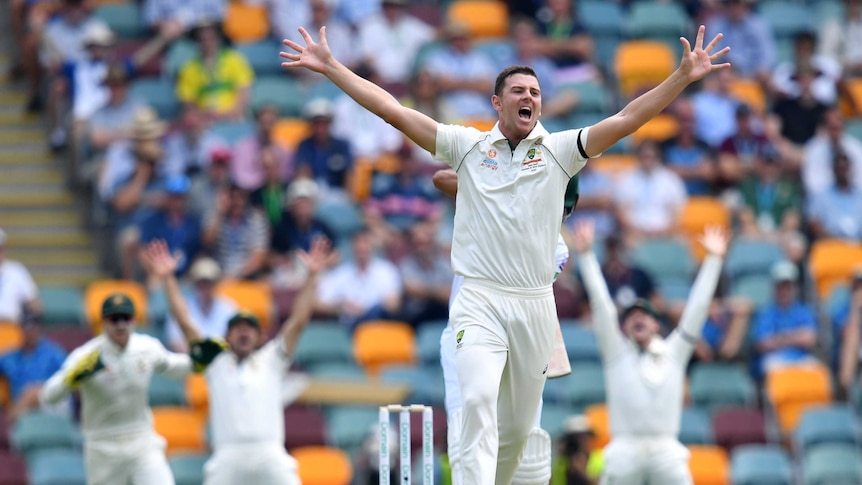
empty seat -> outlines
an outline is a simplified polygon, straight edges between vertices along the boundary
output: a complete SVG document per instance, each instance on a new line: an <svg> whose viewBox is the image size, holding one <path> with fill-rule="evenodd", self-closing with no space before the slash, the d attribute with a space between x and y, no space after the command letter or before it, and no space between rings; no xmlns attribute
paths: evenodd
<svg viewBox="0 0 862 485"><path fill-rule="evenodd" d="M682 414L679 441L686 445L710 445L715 443L715 440L709 415L707 411L703 409L690 407L684 409Z"/></svg>
<svg viewBox="0 0 862 485"><path fill-rule="evenodd" d="M255 111L266 105L272 105L277 108L281 116L294 117L301 116L305 98L303 91L297 81L283 76L264 76L256 79L251 89L250 107Z"/></svg>
<svg viewBox="0 0 862 485"><path fill-rule="evenodd" d="M792 37L798 33L811 31L814 13L801 3L796 3L772 0L774 1L762 2L758 7L761 16L771 27L774 35L779 39Z"/></svg>
<svg viewBox="0 0 862 485"><path fill-rule="evenodd" d="M400 364L413 364L416 360L416 346L413 328L409 324L402 322L381 320L362 323L356 327L353 339L353 354L356 361L371 375L376 375L382 366Z"/></svg>
<svg viewBox="0 0 862 485"><path fill-rule="evenodd" d="M831 402L832 395L831 380L828 369L824 366L790 367L772 371L766 375L766 395L769 402L775 411L780 430L785 434L789 433L796 425L800 417L805 410L811 407Z"/></svg>
<svg viewBox="0 0 862 485"><path fill-rule="evenodd" d="M849 281L854 268L862 264L862 247L856 242L837 239L819 239L812 244L809 259L809 269L815 282L818 298L825 298L833 286Z"/></svg>
<svg viewBox="0 0 862 485"><path fill-rule="evenodd" d="M28 478L27 464L23 457L15 453L4 451L0 451L0 485L29 485Z"/></svg>
<svg viewBox="0 0 862 485"><path fill-rule="evenodd" d="M93 17L102 21L119 37L126 38L141 38L147 35L147 27L144 22L140 5L136 2L124 2L120 3L106 4L98 6L93 12Z"/></svg>
<svg viewBox="0 0 862 485"><path fill-rule="evenodd" d="M86 485L86 480L83 456L80 451L69 449L53 449L43 451L28 460L30 475L31 485Z"/></svg>
<svg viewBox="0 0 862 485"><path fill-rule="evenodd" d="M244 137L253 135L255 132L255 125L248 121L219 121L212 124L207 133L220 141L228 145L232 145Z"/></svg>
<svg viewBox="0 0 862 485"><path fill-rule="evenodd" d="M224 15L223 30L226 36L232 41L238 43L256 42L267 37L270 31L269 13L266 5L262 4L254 4L242 2L228 2L226 6L226 11ZM273 65L279 65L277 54L273 61Z"/></svg>
<svg viewBox="0 0 862 485"><path fill-rule="evenodd" d="M85 321L91 326L94 335L101 334L101 309L106 298L115 293L124 293L131 299L135 306L136 314L136 320L140 323L146 323L148 318L147 303L147 290L139 283L128 280L99 280L88 285L85 290L84 295Z"/></svg>
<svg viewBox="0 0 862 485"><path fill-rule="evenodd" d="M447 20L451 22L457 22L467 26L471 37L479 39L490 38L502 38L508 34L509 20L508 10L505 3L491 0L456 0L451 3L447 12Z"/></svg>
<svg viewBox="0 0 862 485"><path fill-rule="evenodd" d="M725 267L727 273L731 280L736 280L743 277L757 275L761 276L768 275L773 265L784 258L783 249L776 243L767 241L743 238L734 240L728 252Z"/></svg>
<svg viewBox="0 0 862 485"><path fill-rule="evenodd" d="M177 118L181 110L181 104L176 95L174 84L168 80L160 78L140 78L132 81L129 90L130 96L141 100L154 109L158 115L163 120L171 120Z"/></svg>
<svg viewBox="0 0 862 485"><path fill-rule="evenodd" d="M193 410L203 417L206 417L208 413L208 390L206 380L203 374L193 373L188 376L185 383L185 400Z"/></svg>
<svg viewBox="0 0 862 485"><path fill-rule="evenodd" d="M378 409L374 407L350 406L334 406L328 411L327 428L328 434L327 443L343 449L347 449L360 445L369 436L378 420Z"/></svg>
<svg viewBox="0 0 862 485"><path fill-rule="evenodd" d="M546 401L543 405L541 420L541 427L549 433L553 440L560 438L565 433L565 420L574 413L570 405L562 404L558 404Z"/></svg>
<svg viewBox="0 0 862 485"><path fill-rule="evenodd" d="M266 282L262 281L232 280L223 280L216 288L216 293L233 301L238 308L251 313L259 319L261 327L265 332L272 325L272 321L274 314L274 305L270 288Z"/></svg>
<svg viewBox="0 0 862 485"><path fill-rule="evenodd" d="M649 39L665 41L670 40L675 40L682 36L690 36L691 20L681 4L652 1L643 1L632 4L628 19L629 32L633 38Z"/></svg>
<svg viewBox="0 0 862 485"><path fill-rule="evenodd" d="M564 86L563 89L573 89L578 95L579 100L577 110L578 113L598 113L603 115L608 112L609 104L609 95L606 89L600 84L593 82L583 82Z"/></svg>
<svg viewBox="0 0 862 485"><path fill-rule="evenodd" d="M185 383L162 375L157 373L153 373L148 390L149 406L183 406L187 405L185 393Z"/></svg>
<svg viewBox="0 0 862 485"><path fill-rule="evenodd" d="M306 369L314 379L334 380L339 381L341 380L354 382L355 381L364 381L368 379L365 370L354 362L335 362L331 363L322 363L307 367Z"/></svg>
<svg viewBox="0 0 862 485"><path fill-rule="evenodd" d="M257 76L277 75L281 73L280 60L279 54L281 47L279 43L272 39L267 38L253 42L244 42L235 46L238 51L243 54Z"/></svg>
<svg viewBox="0 0 862 485"><path fill-rule="evenodd" d="M802 457L804 485L838 485L862 483L862 461L860 461L859 451L857 447L851 445L837 444L826 444L814 447Z"/></svg>
<svg viewBox="0 0 862 485"><path fill-rule="evenodd" d="M187 452L203 452L206 446L204 432L206 423L204 418L190 408L170 406L153 408L154 430L167 441L167 453L171 454L178 451Z"/></svg>
<svg viewBox="0 0 862 485"><path fill-rule="evenodd" d="M323 202L317 206L315 215L321 223L334 232L338 239L343 239L348 238L362 227L362 215L356 205L342 202Z"/></svg>
<svg viewBox="0 0 862 485"><path fill-rule="evenodd" d="M411 392L408 398L409 402L419 402L434 406L444 404L444 388L442 372L438 364L426 367L406 366L387 366L382 369L379 376L380 380L385 383L405 384L410 386Z"/></svg>
<svg viewBox="0 0 862 485"><path fill-rule="evenodd" d="M42 311L42 320L46 325L63 324L76 324L81 323L83 316L83 293L79 288L65 287L50 287L39 287L39 293L40 299L48 304L44 305Z"/></svg>
<svg viewBox="0 0 862 485"><path fill-rule="evenodd" d="M564 324L562 321L560 326L562 335L569 358L570 362L600 362L600 353L596 337L592 330L584 326L575 324Z"/></svg>
<svg viewBox="0 0 862 485"><path fill-rule="evenodd" d="M310 446L293 450L292 456L297 460L300 480L303 485L348 485L353 478L353 470L349 455L344 451L336 448L324 446Z"/></svg>
<svg viewBox="0 0 862 485"><path fill-rule="evenodd" d="M680 217L680 229L691 241L703 234L705 228L709 226L718 226L726 230L730 228L730 212L720 199L713 197L699 196L701 197L689 197ZM701 260L705 255L707 251L699 244L692 244L692 249L696 259Z"/></svg>
<svg viewBox="0 0 862 485"><path fill-rule="evenodd" d="M26 455L47 449L56 448L74 448L79 440L79 435L75 425L68 417L38 412L32 412L20 416L16 421L12 430L11 439L12 446Z"/></svg>
<svg viewBox="0 0 862 485"><path fill-rule="evenodd" d="M793 434L795 445L800 452L804 453L810 447L825 443L841 443L853 445L858 444L858 426L851 407L838 405L826 407L813 407L805 410L795 429Z"/></svg>
<svg viewBox="0 0 862 485"><path fill-rule="evenodd" d="M692 369L689 381L689 392L693 405L712 410L722 406L731 405L750 406L755 404L755 391L754 384L746 372L740 366L719 364L699 363Z"/></svg>
<svg viewBox="0 0 862 485"><path fill-rule="evenodd" d="M283 148L289 151L294 151L299 144L311 134L311 126L309 122L304 119L298 118L286 118L278 121L273 128L272 133L272 137L274 142Z"/></svg>
<svg viewBox="0 0 862 485"><path fill-rule="evenodd" d="M295 362L304 367L322 363L344 363L352 361L352 350L350 336L345 326L338 323L317 323L312 320L303 331L299 338L295 352Z"/></svg>
<svg viewBox="0 0 862 485"><path fill-rule="evenodd" d="M572 364L572 373L566 376L550 380L546 384L544 394L546 401L568 405L574 408L571 412L576 412L594 404L603 403L606 397L603 370L600 364L584 362Z"/></svg>
<svg viewBox="0 0 862 485"><path fill-rule="evenodd" d="M654 87L663 81L676 67L677 60L673 50L666 43L650 41L629 41L619 44L614 61L614 70L619 83L622 94L627 97L634 95L637 91Z"/></svg>
<svg viewBox="0 0 862 485"><path fill-rule="evenodd" d="M2 354L17 349L22 345L24 336L20 325L16 322L4 322L0 321L0 354Z"/></svg>
<svg viewBox="0 0 862 485"><path fill-rule="evenodd" d="M791 485L793 476L792 465L790 458L785 450L778 446L772 445L745 445L734 449L731 458L731 473L733 485Z"/></svg>
<svg viewBox="0 0 862 485"><path fill-rule="evenodd" d="M606 404L597 404L587 408L584 413L589 421L592 430L594 434L594 438L592 444L594 449L602 449L610 442L611 436L608 410Z"/></svg>
<svg viewBox="0 0 862 485"><path fill-rule="evenodd" d="M764 113L767 106L766 97L761 86L757 81L750 79L736 78L731 82L730 89L731 95L735 98L751 107L756 113Z"/></svg>
<svg viewBox="0 0 862 485"><path fill-rule="evenodd" d="M679 280L687 281L691 279L695 267L695 263L688 245L680 239L651 239L641 242L633 251L632 258L636 264L658 281Z"/></svg>
<svg viewBox="0 0 862 485"><path fill-rule="evenodd" d="M581 0L576 3L577 17L593 35L605 37L622 37L624 27L626 20L621 7L618 3L599 0Z"/></svg>
<svg viewBox="0 0 862 485"><path fill-rule="evenodd" d="M210 457L206 454L201 453L199 454L176 454L169 459L169 463L176 485L201 485L204 479L203 468L206 462Z"/></svg>
<svg viewBox="0 0 862 485"><path fill-rule="evenodd" d="M730 472L729 462L726 451L717 446L700 445L688 446L691 455L689 462L689 466L692 476L693 482L698 485L725 485L729 484Z"/></svg>
<svg viewBox="0 0 862 485"><path fill-rule="evenodd" d="M730 296L743 298L751 302L755 310L767 305L772 302L774 294L774 282L769 274L752 275L739 278L735 280L731 281L730 292Z"/></svg>
<svg viewBox="0 0 862 485"><path fill-rule="evenodd" d="M427 364L437 364L440 360L440 341L442 333L448 324L448 321L436 321L421 324L418 329L417 334L417 348L419 355L420 361Z"/></svg>
<svg viewBox="0 0 862 485"><path fill-rule="evenodd" d="M198 54L198 49L196 43L189 39L180 38L170 44L165 55L163 66L163 76L167 79L173 81L184 64L193 58Z"/></svg>
<svg viewBox="0 0 862 485"><path fill-rule="evenodd" d="M733 451L736 447L746 445L763 444L767 443L765 419L761 411L755 408L736 407L734 408L722 408L715 411L713 416L712 425L716 443L729 451Z"/></svg>
<svg viewBox="0 0 862 485"><path fill-rule="evenodd" d="M325 418L321 412L313 407L301 405L292 405L284 409L285 447L292 450L292 449L305 446L317 446L325 444L327 434Z"/></svg>
<svg viewBox="0 0 862 485"><path fill-rule="evenodd" d="M679 131L679 124L677 120L673 115L665 114L659 114L640 127L632 136L635 145L647 140L659 142L663 142L677 135Z"/></svg>

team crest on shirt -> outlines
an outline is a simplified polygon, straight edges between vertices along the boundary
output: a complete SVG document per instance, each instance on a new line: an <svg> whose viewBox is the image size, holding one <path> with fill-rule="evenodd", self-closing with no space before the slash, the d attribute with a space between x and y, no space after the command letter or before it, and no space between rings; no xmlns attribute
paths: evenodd
<svg viewBox="0 0 862 485"><path fill-rule="evenodd" d="M497 154L497 153L496 149L492 148L488 150L488 157L492 159L496 158Z"/></svg>
<svg viewBox="0 0 862 485"><path fill-rule="evenodd" d="M522 163L521 172L536 172L538 169L546 166L546 162L542 159L542 149L533 147L528 150L526 159Z"/></svg>
<svg viewBox="0 0 862 485"><path fill-rule="evenodd" d="M457 333L456 338L456 349L458 349L462 347L462 340L465 331L462 329Z"/></svg>

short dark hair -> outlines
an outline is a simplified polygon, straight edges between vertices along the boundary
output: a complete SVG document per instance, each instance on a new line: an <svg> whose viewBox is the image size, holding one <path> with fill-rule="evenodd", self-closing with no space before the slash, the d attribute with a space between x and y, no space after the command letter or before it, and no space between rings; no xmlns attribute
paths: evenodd
<svg viewBox="0 0 862 485"><path fill-rule="evenodd" d="M508 67L499 73L495 82L494 94L499 97L502 93L506 80L513 75L520 74L528 75L538 79L537 75L531 67L522 65L517 65Z"/></svg>

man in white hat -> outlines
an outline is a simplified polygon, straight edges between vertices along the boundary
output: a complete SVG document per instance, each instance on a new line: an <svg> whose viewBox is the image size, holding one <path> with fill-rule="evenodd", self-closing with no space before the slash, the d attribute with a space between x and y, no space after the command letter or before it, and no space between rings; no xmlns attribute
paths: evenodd
<svg viewBox="0 0 862 485"><path fill-rule="evenodd" d="M0 321L18 322L24 312L38 314L41 309L37 286L26 267L20 262L7 259L6 254L7 233L0 228Z"/></svg>

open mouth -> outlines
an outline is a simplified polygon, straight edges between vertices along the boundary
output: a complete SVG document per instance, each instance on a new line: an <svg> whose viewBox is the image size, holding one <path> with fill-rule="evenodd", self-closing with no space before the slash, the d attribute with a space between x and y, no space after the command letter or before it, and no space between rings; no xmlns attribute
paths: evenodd
<svg viewBox="0 0 862 485"><path fill-rule="evenodd" d="M530 120L531 118L532 113L532 109L528 107L523 107L519 108L518 113L519 117L523 120Z"/></svg>

